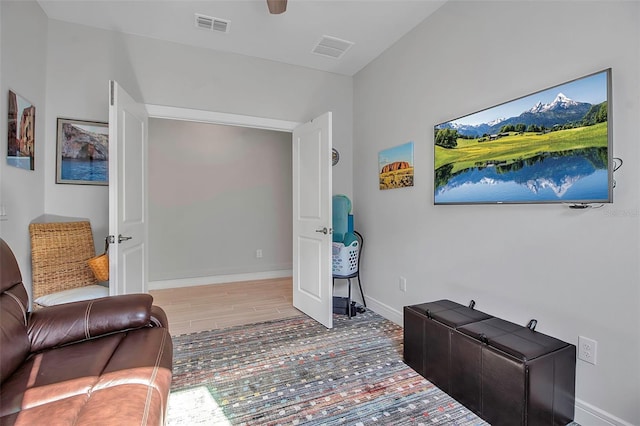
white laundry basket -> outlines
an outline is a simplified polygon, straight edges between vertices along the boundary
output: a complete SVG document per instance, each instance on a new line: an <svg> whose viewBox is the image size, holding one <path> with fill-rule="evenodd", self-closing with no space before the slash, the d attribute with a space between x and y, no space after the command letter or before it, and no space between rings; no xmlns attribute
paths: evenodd
<svg viewBox="0 0 640 426"><path fill-rule="evenodd" d="M332 243L332 269L333 275L340 276L346 276L358 272L359 241L355 240L350 245L346 246L342 243L336 242Z"/></svg>

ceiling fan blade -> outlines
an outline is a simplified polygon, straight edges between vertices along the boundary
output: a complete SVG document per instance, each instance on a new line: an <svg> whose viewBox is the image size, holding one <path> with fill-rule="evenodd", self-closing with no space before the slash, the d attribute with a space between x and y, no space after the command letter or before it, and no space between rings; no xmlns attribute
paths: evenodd
<svg viewBox="0 0 640 426"><path fill-rule="evenodd" d="M287 4L287 0L266 0L268 5L269 11L272 14L280 14L286 11Z"/></svg>

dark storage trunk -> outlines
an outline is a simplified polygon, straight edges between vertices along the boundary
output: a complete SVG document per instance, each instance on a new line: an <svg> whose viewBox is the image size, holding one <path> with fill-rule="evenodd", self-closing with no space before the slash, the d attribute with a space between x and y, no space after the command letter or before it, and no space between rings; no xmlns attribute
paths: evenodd
<svg viewBox="0 0 640 426"><path fill-rule="evenodd" d="M448 300L439 301L405 307L405 320L414 321L421 322L423 333L421 346L419 349L416 344L407 341L405 336L405 348L409 345L412 351L417 351L415 357L411 361L414 365L406 361L408 365L412 367L422 375L446 392L450 391L451 363L450 350L451 330L459 326L491 317L487 314ZM405 334L408 326L405 322ZM416 332L410 332L413 336Z"/></svg>
<svg viewBox="0 0 640 426"><path fill-rule="evenodd" d="M549 336L447 300L404 307L404 333L405 362L426 378L493 425L565 425L573 420L575 400L575 346Z"/></svg>

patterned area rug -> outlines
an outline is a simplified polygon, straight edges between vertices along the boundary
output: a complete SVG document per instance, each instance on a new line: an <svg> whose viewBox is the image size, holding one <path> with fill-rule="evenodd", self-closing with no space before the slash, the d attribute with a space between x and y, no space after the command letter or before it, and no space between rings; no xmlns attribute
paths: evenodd
<svg viewBox="0 0 640 426"><path fill-rule="evenodd" d="M372 312L368 311L351 319L344 316L334 315L334 329L329 330L305 316L246 326L181 335L174 338L174 375L168 410L167 425L474 425L487 424L446 394L420 376L402 361L402 328Z"/></svg>

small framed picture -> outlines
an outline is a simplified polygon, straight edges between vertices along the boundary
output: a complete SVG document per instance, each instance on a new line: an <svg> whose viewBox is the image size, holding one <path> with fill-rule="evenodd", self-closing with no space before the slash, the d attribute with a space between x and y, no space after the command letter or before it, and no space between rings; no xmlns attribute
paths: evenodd
<svg viewBox="0 0 640 426"><path fill-rule="evenodd" d="M35 146L35 107L28 101L12 91L9 91L8 104L8 139L7 164L16 167L28 170L34 170Z"/></svg>
<svg viewBox="0 0 640 426"><path fill-rule="evenodd" d="M108 185L109 135L108 123L102 122L57 118L57 168L56 183L66 184Z"/></svg>
<svg viewBox="0 0 640 426"><path fill-rule="evenodd" d="M414 186L414 145L412 141L410 142L384 150L380 151L378 157L379 162L378 166L379 174L379 189L382 190L410 187Z"/></svg>

